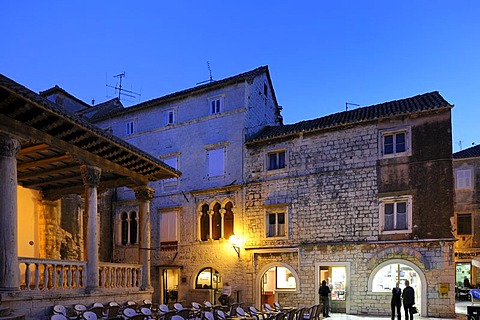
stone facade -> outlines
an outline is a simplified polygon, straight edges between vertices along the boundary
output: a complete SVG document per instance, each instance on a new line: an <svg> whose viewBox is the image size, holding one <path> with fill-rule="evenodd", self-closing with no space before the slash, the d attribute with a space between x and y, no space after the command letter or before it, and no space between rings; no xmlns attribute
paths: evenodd
<svg viewBox="0 0 480 320"><path fill-rule="evenodd" d="M455 153L453 162L455 181L455 215L453 231L457 240L455 243L455 261L458 267L456 278L457 286L462 287L464 276L470 280L472 286L478 287L480 284L480 273L477 267L480 266L480 262L472 264L480 258L480 165L480 146L477 145ZM463 264L464 270L459 266Z"/></svg>

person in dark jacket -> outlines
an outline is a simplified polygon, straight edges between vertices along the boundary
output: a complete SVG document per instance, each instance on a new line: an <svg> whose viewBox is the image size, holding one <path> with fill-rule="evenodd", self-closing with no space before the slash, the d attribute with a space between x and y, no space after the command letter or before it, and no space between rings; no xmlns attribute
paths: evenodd
<svg viewBox="0 0 480 320"><path fill-rule="evenodd" d="M319 289L319 293L321 297L322 302L322 308L323 316L324 318L329 317L329 296L331 292L329 287L327 285L325 280L323 280L322 283L321 287Z"/></svg>
<svg viewBox="0 0 480 320"><path fill-rule="evenodd" d="M395 309L397 314L398 320L401 320L401 313L402 295L402 291L399 287L399 283L397 281L396 286L396 287L392 289L391 308L391 319L394 320L395 316Z"/></svg>
<svg viewBox="0 0 480 320"><path fill-rule="evenodd" d="M405 280L405 287L402 294L403 303L405 314L405 319L408 320L413 320L413 316L412 309L415 303L415 294L414 290L410 285L409 281Z"/></svg>

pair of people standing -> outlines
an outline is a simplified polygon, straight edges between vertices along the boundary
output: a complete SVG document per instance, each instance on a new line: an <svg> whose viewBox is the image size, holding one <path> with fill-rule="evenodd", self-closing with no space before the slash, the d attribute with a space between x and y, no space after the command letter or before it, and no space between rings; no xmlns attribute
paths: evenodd
<svg viewBox="0 0 480 320"><path fill-rule="evenodd" d="M410 285L409 281L407 279L405 282L405 288L403 291L399 288L399 284L397 283L395 289L394 287L392 291L391 308L392 314L391 319L394 320L395 314L395 310L399 320L401 320L401 315L400 311L402 303L403 298L403 303L405 314L405 320L413 320L413 316L412 309L415 303L415 296L414 289Z"/></svg>

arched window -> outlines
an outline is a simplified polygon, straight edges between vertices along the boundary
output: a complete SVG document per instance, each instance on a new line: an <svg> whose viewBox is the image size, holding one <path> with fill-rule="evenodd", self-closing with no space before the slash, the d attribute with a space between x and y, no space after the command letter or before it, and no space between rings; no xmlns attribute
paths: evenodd
<svg viewBox="0 0 480 320"><path fill-rule="evenodd" d="M138 226L137 219L137 213L134 211L133 210L130 214L130 244L132 244L132 245L137 243Z"/></svg>
<svg viewBox="0 0 480 320"><path fill-rule="evenodd" d="M138 243L138 229L137 214L135 211L129 212L131 213L123 212L120 215L120 231L121 237L120 241L121 245L133 245Z"/></svg>
<svg viewBox="0 0 480 320"><path fill-rule="evenodd" d="M200 220L200 225L201 241L207 241L209 237L209 229L210 223L209 210L209 206L206 204L202 206L202 212Z"/></svg>
<svg viewBox="0 0 480 320"><path fill-rule="evenodd" d="M221 237L221 229L222 219L220 211L221 207L222 206L218 203L217 202L214 206L213 211L214 211L212 219L212 238L215 240L219 240Z"/></svg>
<svg viewBox="0 0 480 320"><path fill-rule="evenodd" d="M224 237L225 239L229 239L234 233L234 215L232 210L233 206L232 202L228 202L225 206L224 225Z"/></svg>
<svg viewBox="0 0 480 320"><path fill-rule="evenodd" d="M395 286L397 282L398 282L401 289L405 288L405 280L409 281L412 287L416 288L420 281L417 272L407 265L399 263L393 263L385 266L378 270L373 278L372 285L372 292L390 292Z"/></svg>
<svg viewBox="0 0 480 320"><path fill-rule="evenodd" d="M201 270L196 277L195 286L196 289L217 289L222 287L222 284L220 274L218 271L210 267L208 267Z"/></svg>

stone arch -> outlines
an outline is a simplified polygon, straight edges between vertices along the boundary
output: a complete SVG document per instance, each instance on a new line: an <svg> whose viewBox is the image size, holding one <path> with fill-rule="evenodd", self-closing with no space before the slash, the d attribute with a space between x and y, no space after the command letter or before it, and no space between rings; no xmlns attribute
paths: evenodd
<svg viewBox="0 0 480 320"><path fill-rule="evenodd" d="M261 295L260 295L263 278L264 273L268 271L271 267L285 267L291 272L295 279L296 283L296 289L291 291L294 293L300 292L300 286L301 288L300 279L296 270L290 265L286 263L280 262L273 262L265 265L257 272L254 285L254 296L255 304L257 308L261 308Z"/></svg>
<svg viewBox="0 0 480 320"><path fill-rule="evenodd" d="M371 272L368 279L368 289L367 287L368 292L372 292L373 280L378 271L384 267L391 264L403 264L408 266L412 268L418 275L420 280L421 285L420 300L421 298L420 306L421 316L427 316L427 283L425 275L422 269L417 265L413 262L408 260L402 259L390 259L382 262L377 265ZM418 302L415 303L418 305Z"/></svg>
<svg viewBox="0 0 480 320"><path fill-rule="evenodd" d="M405 255L413 257L420 263L421 263L426 270L430 270L430 264L424 255L417 250L413 248L402 246L393 246L391 247L382 249L377 251L372 257L368 265L368 268L371 269L378 263L378 261L390 256L393 258L397 255Z"/></svg>

